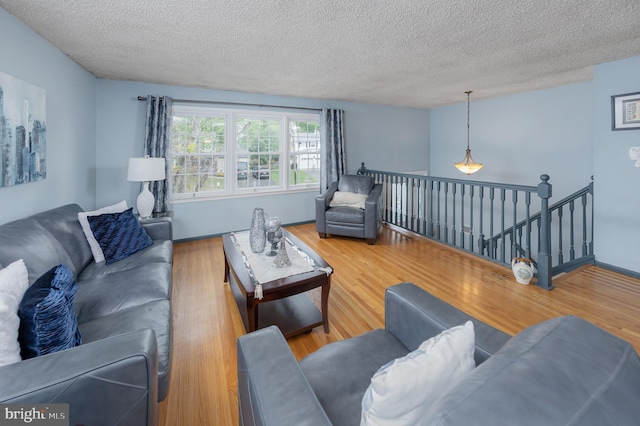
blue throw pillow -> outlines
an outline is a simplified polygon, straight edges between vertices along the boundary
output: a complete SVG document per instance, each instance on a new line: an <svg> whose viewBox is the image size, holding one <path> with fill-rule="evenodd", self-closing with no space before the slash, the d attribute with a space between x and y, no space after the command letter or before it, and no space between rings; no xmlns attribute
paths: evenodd
<svg viewBox="0 0 640 426"><path fill-rule="evenodd" d="M117 213L103 214L96 216L89 216L88 219L91 229L104 254L106 263L110 264L123 259L143 249L152 245L152 240L139 222L133 214L133 209L129 208L123 212Z"/></svg>
<svg viewBox="0 0 640 426"><path fill-rule="evenodd" d="M20 318L19 337L22 358L26 359L74 347L81 344L82 340L78 328L77 319L74 309L73 303L77 289L77 284L71 270L66 265L58 265L41 276L27 289L20 304L18 314Z"/></svg>

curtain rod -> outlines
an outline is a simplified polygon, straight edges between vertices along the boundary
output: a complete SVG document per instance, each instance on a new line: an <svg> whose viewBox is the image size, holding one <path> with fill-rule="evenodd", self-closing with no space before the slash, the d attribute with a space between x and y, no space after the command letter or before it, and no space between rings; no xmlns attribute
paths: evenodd
<svg viewBox="0 0 640 426"><path fill-rule="evenodd" d="M323 109L290 106L274 105L265 104L243 103L234 102L214 101L199 100L177 99L172 98L173 102L182 103L209 104L229 105L242 106L256 106L261 108L265 107L272 108L279 108L300 110L315 111L321 112ZM140 101L146 101L148 96L139 96L136 98Z"/></svg>

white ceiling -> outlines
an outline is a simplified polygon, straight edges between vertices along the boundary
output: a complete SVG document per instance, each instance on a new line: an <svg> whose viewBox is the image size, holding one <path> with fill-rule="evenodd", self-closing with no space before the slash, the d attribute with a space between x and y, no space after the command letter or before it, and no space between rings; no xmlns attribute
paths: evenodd
<svg viewBox="0 0 640 426"><path fill-rule="evenodd" d="M627 0L271 0L0 0L0 6L20 19L96 77L245 92L426 108L466 102L465 90L474 90L473 99L492 97L592 79L593 65L640 54L640 0Z"/></svg>

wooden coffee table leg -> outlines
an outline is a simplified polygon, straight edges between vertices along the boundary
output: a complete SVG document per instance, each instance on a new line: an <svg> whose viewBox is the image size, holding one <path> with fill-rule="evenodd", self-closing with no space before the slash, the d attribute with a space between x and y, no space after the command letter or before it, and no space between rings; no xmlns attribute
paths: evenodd
<svg viewBox="0 0 640 426"><path fill-rule="evenodd" d="M327 284L322 286L321 301L321 310L323 322L324 330L325 334L329 334L328 310L328 301L330 289L330 278L329 276Z"/></svg>
<svg viewBox="0 0 640 426"><path fill-rule="evenodd" d="M229 263L227 257L226 252L224 252L224 281L222 282L228 282L229 275L230 269Z"/></svg>
<svg viewBox="0 0 640 426"><path fill-rule="evenodd" d="M252 295L246 295L247 299L247 304L246 302L247 310L248 322L249 330L246 332L251 332L258 329L258 308L259 304L255 303L254 299Z"/></svg>

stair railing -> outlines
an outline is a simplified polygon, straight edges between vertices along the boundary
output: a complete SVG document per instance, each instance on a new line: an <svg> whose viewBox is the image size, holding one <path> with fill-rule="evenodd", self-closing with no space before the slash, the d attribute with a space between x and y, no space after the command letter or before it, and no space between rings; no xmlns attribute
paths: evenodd
<svg viewBox="0 0 640 426"><path fill-rule="evenodd" d="M552 271L553 275L572 270L579 266L595 262L592 237L593 233L593 181L583 188L548 207L551 224L551 233L555 235L554 251L557 257L553 260ZM527 222L523 220L514 227L512 226L503 231L510 236L515 232L520 240ZM497 245L494 242L501 238L501 234L497 234L485 241L486 248ZM530 216L530 222L540 227L541 211ZM517 252L523 257L530 256L516 243ZM565 245L569 245L568 260L566 260ZM537 267L537 263L534 259L533 264ZM554 226L557 220L559 226ZM568 213L568 218L564 213ZM492 239L494 243L490 244Z"/></svg>
<svg viewBox="0 0 640 426"><path fill-rule="evenodd" d="M593 263L593 183L549 207L549 200L552 194L552 186L547 175L542 175L538 186L515 185L436 177L423 175L391 172L365 169L364 165L357 173L373 176L376 183L383 183L383 221L509 267L514 257L530 258L537 268L537 285L548 290L553 289L552 276L585 263ZM576 256L576 229L581 229L582 256ZM569 260L564 262L564 248L569 244ZM581 207L581 214L575 212L576 207ZM563 215L568 208L569 215Z"/></svg>

